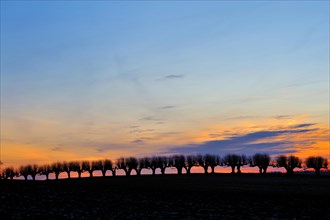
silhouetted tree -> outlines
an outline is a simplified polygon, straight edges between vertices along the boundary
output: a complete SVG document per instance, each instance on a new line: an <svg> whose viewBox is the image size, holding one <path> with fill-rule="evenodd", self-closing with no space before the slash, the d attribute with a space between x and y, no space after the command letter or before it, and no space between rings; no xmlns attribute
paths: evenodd
<svg viewBox="0 0 330 220"><path fill-rule="evenodd" d="M137 167L138 169L138 164L139 164L137 159L134 157L128 157L130 158L126 158L126 162L128 170L128 174L130 175L132 170L134 170L138 173Z"/></svg>
<svg viewBox="0 0 330 220"><path fill-rule="evenodd" d="M69 165L69 168L70 172L77 172L78 174L78 178L81 178L82 169L81 164L79 161L70 161L68 165ZM69 178L69 175L68 176Z"/></svg>
<svg viewBox="0 0 330 220"><path fill-rule="evenodd" d="M199 166L203 167L205 175L206 174L208 173L208 165L207 165L205 160L205 156L199 155L195 156L197 157L197 161Z"/></svg>
<svg viewBox="0 0 330 220"><path fill-rule="evenodd" d="M132 170L136 170L137 173L138 161L137 159L133 157L128 157L130 158L119 158L117 161L117 165L118 169L123 169L126 175L126 176L130 176Z"/></svg>
<svg viewBox="0 0 330 220"><path fill-rule="evenodd" d="M167 157L163 157L159 156L161 157L157 157L157 167L160 168L162 176L163 174L164 176L166 168L170 166L169 162L169 158Z"/></svg>
<svg viewBox="0 0 330 220"><path fill-rule="evenodd" d="M49 175L52 171L52 170L50 165L42 165L44 166L40 166L39 169L40 174L44 175L46 176L46 180L49 180Z"/></svg>
<svg viewBox="0 0 330 220"><path fill-rule="evenodd" d="M27 165L25 166L21 166L19 169L19 175L24 177L25 180L27 180L29 174L31 173L32 167L31 165Z"/></svg>
<svg viewBox="0 0 330 220"><path fill-rule="evenodd" d="M137 175L141 175L142 168L143 169L150 169L151 165L150 158L146 157L142 158L141 157L138 161Z"/></svg>
<svg viewBox="0 0 330 220"><path fill-rule="evenodd" d="M59 162L55 162L57 163L53 163L51 166L51 170L55 175L55 179L58 180L59 176L59 175L62 171L62 164Z"/></svg>
<svg viewBox="0 0 330 220"><path fill-rule="evenodd" d="M188 155L186 158L186 164L187 174L190 174L191 172L191 170L193 166L197 166L199 165L198 160L198 156L194 155Z"/></svg>
<svg viewBox="0 0 330 220"><path fill-rule="evenodd" d="M160 167L158 163L158 157L152 157L150 160L150 167L152 171L152 175L155 175L156 174L156 170L159 166L160 169Z"/></svg>
<svg viewBox="0 0 330 220"><path fill-rule="evenodd" d="M185 159L184 155L175 155L171 157L170 162L170 166L172 166L176 168L179 176L180 175L182 174L182 170L183 168L186 169L185 164Z"/></svg>
<svg viewBox="0 0 330 220"><path fill-rule="evenodd" d="M106 160L102 160L101 163L101 169L103 177L107 176L106 175L106 171L109 170L111 171L113 176L115 176L115 169L113 167L112 161L108 159L104 159Z"/></svg>
<svg viewBox="0 0 330 220"><path fill-rule="evenodd" d="M288 175L292 175L294 174L293 170L296 168L300 168L301 166L301 161L298 157L292 156L286 157L288 156L282 155L281 155L276 158L276 164L275 162L276 167L284 167L286 170Z"/></svg>
<svg viewBox="0 0 330 220"><path fill-rule="evenodd" d="M98 170L102 171L103 167L102 160L98 160L96 161L92 161L91 166L93 171ZM103 173L102 174L103 176Z"/></svg>
<svg viewBox="0 0 330 220"><path fill-rule="evenodd" d="M270 165L270 160L271 162L270 156L267 154L260 154L256 153L258 154L253 155L250 160L250 165L253 167L257 166L259 169L259 173L266 173L267 171L268 166Z"/></svg>
<svg viewBox="0 0 330 220"><path fill-rule="evenodd" d="M6 167L3 171L2 175L4 179L8 179L8 178L12 180L13 180L13 179L17 174L17 172L13 169L15 168L9 167L7 169Z"/></svg>
<svg viewBox="0 0 330 220"><path fill-rule="evenodd" d="M69 163L64 161L62 164L61 172L66 172L69 180L71 178L70 173L72 171L74 171L70 169L74 168L69 165L73 165Z"/></svg>
<svg viewBox="0 0 330 220"><path fill-rule="evenodd" d="M243 166L248 164L248 161L245 155L228 154L230 155L226 155L223 159L223 164L227 166L231 167L232 171L232 174L236 173L235 172L235 167L237 167L237 173L240 174L241 172L240 168Z"/></svg>
<svg viewBox="0 0 330 220"><path fill-rule="evenodd" d="M211 173L214 174L215 167L219 165L220 165L220 157L215 155L206 154L204 157L205 165L206 169L206 173L209 166L210 168L211 166ZM204 169L205 171L205 168Z"/></svg>
<svg viewBox="0 0 330 220"><path fill-rule="evenodd" d="M313 168L315 171L316 175L320 175L320 169L324 168L327 169L328 164L327 159L324 158L319 156L317 157L316 157L310 156L312 157L308 157L305 162L307 167L309 168Z"/></svg>
<svg viewBox="0 0 330 220"><path fill-rule="evenodd" d="M34 181L35 181L36 175L39 174L40 174L39 166L35 164L33 165L31 165L30 173L29 173L31 176L33 180Z"/></svg>
<svg viewBox="0 0 330 220"><path fill-rule="evenodd" d="M91 178L93 177L93 173L94 169L91 162L89 161L82 161L81 166L82 173L87 172L89 173Z"/></svg>

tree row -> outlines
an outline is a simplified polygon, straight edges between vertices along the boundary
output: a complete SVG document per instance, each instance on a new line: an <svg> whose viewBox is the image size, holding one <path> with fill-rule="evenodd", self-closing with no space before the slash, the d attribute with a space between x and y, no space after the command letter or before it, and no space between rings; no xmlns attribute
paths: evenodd
<svg viewBox="0 0 330 220"><path fill-rule="evenodd" d="M230 167L232 174L241 174L241 167L245 166L258 167L260 175L266 173L269 166L281 168L285 168L287 174L291 175L294 174L294 168L302 168L302 160L295 156L289 156L281 155L277 157L272 161L268 154L256 154L250 157L243 155L229 154L221 158L220 156L207 154L205 155L191 155L187 156L181 155L175 155L166 157L161 156L138 158L133 157L119 158L114 164L111 160L83 161L59 162L42 166L38 165L26 165L16 169L8 167L3 170L0 175L0 179L11 179L23 176L26 181L30 175L34 181L37 175L45 175L47 180L48 180L51 173L55 174L55 179L58 179L61 173L67 173L68 178L71 179L71 172L76 172L79 179L83 173L87 172L91 178L94 171L102 171L102 176L106 176L107 171L111 172L112 176L116 176L117 170L123 170L126 176L130 176L133 170L140 176L143 169L148 169L152 171L152 175L156 175L156 169L160 169L161 174L165 174L165 168L172 167L176 168L178 175L181 175L184 169L189 176L193 167L202 167L206 175L211 168L211 173L214 173L217 166L223 166ZM308 157L304 162L304 168L314 168L316 175L319 175L322 168L327 169L328 164L326 159L322 157Z"/></svg>

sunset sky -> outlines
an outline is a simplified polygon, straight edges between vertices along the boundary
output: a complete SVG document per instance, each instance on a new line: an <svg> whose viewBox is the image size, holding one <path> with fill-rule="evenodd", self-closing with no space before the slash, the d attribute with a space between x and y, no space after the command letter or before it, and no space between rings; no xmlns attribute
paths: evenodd
<svg viewBox="0 0 330 220"><path fill-rule="evenodd" d="M316 1L264 2L260 1L158 2L137 2L77 1L63 2L1 1L1 160L5 166L16 166L28 163L46 163L56 161L109 158L114 159L120 156L136 156L205 153L224 155L228 153L250 154L264 152L274 156L281 154L293 154L303 158L307 156L318 155L328 158L329 152L329 1Z"/></svg>

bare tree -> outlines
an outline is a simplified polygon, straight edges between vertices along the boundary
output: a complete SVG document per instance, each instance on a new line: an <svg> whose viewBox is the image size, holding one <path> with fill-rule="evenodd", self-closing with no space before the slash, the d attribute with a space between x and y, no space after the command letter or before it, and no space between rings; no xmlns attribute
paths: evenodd
<svg viewBox="0 0 330 220"><path fill-rule="evenodd" d="M61 172L66 172L69 180L71 177L70 175L71 171L74 171L70 169L72 168L70 165L70 163L64 161L62 164Z"/></svg>
<svg viewBox="0 0 330 220"><path fill-rule="evenodd" d="M327 169L328 165L328 163L327 159L324 158L319 156L317 157L310 156L312 157L308 157L305 162L307 167L309 168L313 168L315 171L316 175L320 175L320 170L323 168Z"/></svg>
<svg viewBox="0 0 330 220"><path fill-rule="evenodd" d="M31 176L33 180L34 181L35 181L36 175L39 174L40 174L39 166L36 164L35 164L31 166L30 173L29 173Z"/></svg>
<svg viewBox="0 0 330 220"><path fill-rule="evenodd" d="M117 165L118 169L123 169L126 175L126 176L130 176L132 170L136 170L137 173L138 171L137 172L138 165L138 161L137 159L133 157L128 157L130 158L119 158L117 161Z"/></svg>
<svg viewBox="0 0 330 220"><path fill-rule="evenodd" d="M157 157L157 167L160 168L161 172L162 175L166 174L165 173L166 168L170 166L169 162L169 158L165 157Z"/></svg>
<svg viewBox="0 0 330 220"><path fill-rule="evenodd" d="M151 165L150 158L146 157L142 158L141 157L138 161L137 175L141 175L142 168L143 169L150 169L151 167Z"/></svg>
<svg viewBox="0 0 330 220"><path fill-rule="evenodd" d="M70 161L68 164L70 172L77 172L78 174L78 178L81 178L82 169L81 168L81 163L78 161ZM68 176L69 178L69 175Z"/></svg>
<svg viewBox="0 0 330 220"><path fill-rule="evenodd" d="M211 173L214 174L215 168L216 166L220 165L220 157L215 155L206 154L204 157L205 165L206 169L206 173L209 166L210 168L211 166ZM204 169L205 171L205 168Z"/></svg>
<svg viewBox="0 0 330 220"><path fill-rule="evenodd" d="M223 164L227 166L231 167L232 171L231 173L234 174L235 172L235 168L237 164L238 160L238 157L240 156L233 154L228 154L230 155L226 155L223 159Z"/></svg>
<svg viewBox="0 0 330 220"><path fill-rule="evenodd" d="M245 155L243 155L229 154L224 157L223 160L222 159L224 165L231 167L232 170L232 174L236 173L235 172L235 167L237 167L237 173L240 174L241 172L240 168L243 166L248 164L248 161Z"/></svg>
<svg viewBox="0 0 330 220"><path fill-rule="evenodd" d="M112 161L108 159L104 159L106 160L102 160L101 163L101 169L103 177L107 176L106 175L106 171L109 170L112 172L113 176L115 176L115 169L113 167Z"/></svg>
<svg viewBox="0 0 330 220"><path fill-rule="evenodd" d="M208 165L206 164L205 157L201 155L197 155L196 158L197 156L197 161L199 166L203 167L205 175L206 174L208 173Z"/></svg>
<svg viewBox="0 0 330 220"><path fill-rule="evenodd" d="M13 179L17 174L17 172L13 169L15 168L9 167L7 169L6 167L3 171L2 175L4 179L8 179L8 178L12 180L13 180Z"/></svg>
<svg viewBox="0 0 330 220"><path fill-rule="evenodd" d="M82 173L87 172L89 173L91 178L93 177L93 172L94 170L91 162L89 161L82 161L81 163L81 167Z"/></svg>
<svg viewBox="0 0 330 220"><path fill-rule="evenodd" d="M156 170L159 166L160 169L160 167L158 163L158 157L152 157L150 160L150 167L152 171L152 175L155 175L156 174Z"/></svg>
<svg viewBox="0 0 330 220"><path fill-rule="evenodd" d="M185 164L185 159L184 155L175 155L171 157L170 162L170 166L172 166L176 168L179 176L180 175L182 174L182 170L183 168L186 169Z"/></svg>
<svg viewBox="0 0 330 220"><path fill-rule="evenodd" d="M187 174L190 174L191 172L191 170L193 166L197 166L199 165L198 160L198 156L194 155L188 155L186 158L186 164L187 170Z"/></svg>
<svg viewBox="0 0 330 220"><path fill-rule="evenodd" d="M25 181L26 179L27 181L28 175L30 175L32 167L31 165L27 165L25 166L21 166L19 169L19 175L24 177Z"/></svg>
<svg viewBox="0 0 330 220"><path fill-rule="evenodd" d="M130 158L126 158L126 163L128 171L128 175L131 175L131 171L134 170L135 170L137 174L138 172L138 164L139 164L137 159L134 157L128 157Z"/></svg>
<svg viewBox="0 0 330 220"><path fill-rule="evenodd" d="M51 170L54 174L55 172L55 179L58 180L59 176L59 175L62 171L62 164L59 162L55 162L57 163L53 163L51 166Z"/></svg>
<svg viewBox="0 0 330 220"><path fill-rule="evenodd" d="M47 165L40 166L39 168L40 174L44 175L46 176L46 180L49 180L49 175L52 171L51 166L47 164Z"/></svg>
<svg viewBox="0 0 330 220"><path fill-rule="evenodd" d="M267 171L267 169L270 164L270 162L271 160L269 155L267 154L258 154L258 153L254 155L250 158L250 165L253 167L257 167L259 168L259 172L260 174L268 172Z"/></svg>
<svg viewBox="0 0 330 220"><path fill-rule="evenodd" d="M281 155L276 158L275 166L278 167L284 167L286 170L288 175L292 175L294 174L293 170L296 168L301 168L301 163L302 163L300 159L299 158L294 156L290 156L288 157L284 155Z"/></svg>

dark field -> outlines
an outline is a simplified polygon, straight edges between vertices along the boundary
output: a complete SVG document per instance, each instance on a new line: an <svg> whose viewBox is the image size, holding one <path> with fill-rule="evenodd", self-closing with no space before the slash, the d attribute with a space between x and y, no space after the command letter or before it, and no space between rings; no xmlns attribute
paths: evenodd
<svg viewBox="0 0 330 220"><path fill-rule="evenodd" d="M298 175L290 177L284 175L270 174L262 177L256 174L245 174L238 176L227 174L206 175L197 174L193 175L139 176L124 177L90 178L53 181L0 181L0 219L330 219L330 176L312 176Z"/></svg>

